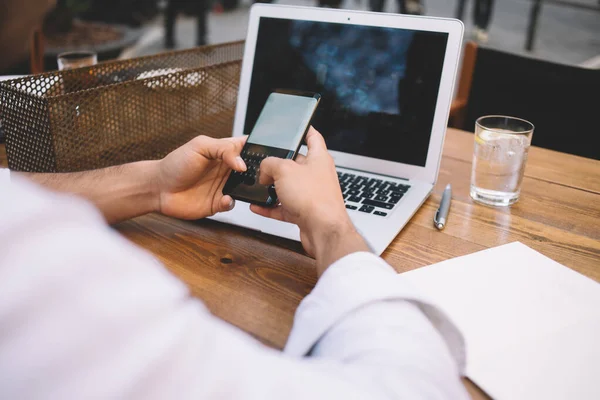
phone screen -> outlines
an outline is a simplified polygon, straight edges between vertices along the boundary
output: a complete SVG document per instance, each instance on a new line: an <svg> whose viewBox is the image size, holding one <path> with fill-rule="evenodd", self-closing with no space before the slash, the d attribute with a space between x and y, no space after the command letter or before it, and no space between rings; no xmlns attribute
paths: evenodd
<svg viewBox="0 0 600 400"><path fill-rule="evenodd" d="M247 172L240 173L233 171L230 175L223 190L223 194L228 194L236 199L262 205L274 205L278 202L274 189L258 183L260 164L265 157L273 157L294 159L308 128L315 110L320 100L320 95L316 93L287 91L270 93L241 153L241 157L246 162Z"/></svg>
<svg viewBox="0 0 600 400"><path fill-rule="evenodd" d="M279 93L271 93L248 139L248 143L278 148L288 150L296 150L298 145L302 139L318 101L316 98Z"/></svg>

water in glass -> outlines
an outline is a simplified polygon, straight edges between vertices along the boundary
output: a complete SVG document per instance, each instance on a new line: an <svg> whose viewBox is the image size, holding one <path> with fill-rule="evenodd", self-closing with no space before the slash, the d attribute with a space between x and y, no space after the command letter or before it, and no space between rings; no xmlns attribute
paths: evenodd
<svg viewBox="0 0 600 400"><path fill-rule="evenodd" d="M519 135L512 131L500 129L488 130L482 129L475 133L475 145L472 169L471 188L471 197L480 202L491 205L500 206L509 206L518 200L530 143L529 135Z"/></svg>

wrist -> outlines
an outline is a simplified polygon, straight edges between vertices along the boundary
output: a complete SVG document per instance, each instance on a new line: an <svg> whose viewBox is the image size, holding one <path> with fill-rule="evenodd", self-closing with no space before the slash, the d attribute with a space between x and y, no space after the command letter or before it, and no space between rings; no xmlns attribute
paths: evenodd
<svg viewBox="0 0 600 400"><path fill-rule="evenodd" d="M319 229L313 239L315 251L315 257L317 265L317 272L319 276L333 263L347 255L361 251L371 251L362 237L357 231L349 218L341 222L331 223L326 225Z"/></svg>
<svg viewBox="0 0 600 400"><path fill-rule="evenodd" d="M160 179L160 161L156 160L151 161L143 161L142 164L144 172L143 175L144 187L144 191L146 195L147 203L149 205L151 212L160 212L161 208L161 193L159 181Z"/></svg>
<svg viewBox="0 0 600 400"><path fill-rule="evenodd" d="M135 209L135 214L140 215L152 212L156 212L160 211L160 202L159 171L158 161L141 161L123 166L121 173L121 177L122 187L119 189L123 195L129 198L132 205Z"/></svg>

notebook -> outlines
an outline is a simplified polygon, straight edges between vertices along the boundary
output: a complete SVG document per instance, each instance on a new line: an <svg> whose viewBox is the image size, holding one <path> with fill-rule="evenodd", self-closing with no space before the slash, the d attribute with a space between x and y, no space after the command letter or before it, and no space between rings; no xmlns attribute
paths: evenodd
<svg viewBox="0 0 600 400"><path fill-rule="evenodd" d="M526 400L535 399L600 399L600 284L550 259L519 242L515 242L405 273L404 276L444 309L464 333L467 349L467 376L489 395L496 399Z"/></svg>

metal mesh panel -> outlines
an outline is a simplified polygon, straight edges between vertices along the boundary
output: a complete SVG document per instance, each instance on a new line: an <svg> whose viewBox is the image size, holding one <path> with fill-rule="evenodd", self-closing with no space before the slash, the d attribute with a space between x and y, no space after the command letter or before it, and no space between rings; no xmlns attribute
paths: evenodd
<svg viewBox="0 0 600 400"><path fill-rule="evenodd" d="M243 49L242 41L122 61L103 63L90 67L42 74L0 83L0 118L6 134L6 147L9 166L13 170L33 172L67 172L94 169L140 160L161 158L198 134L220 137L230 136L237 96Z"/></svg>

